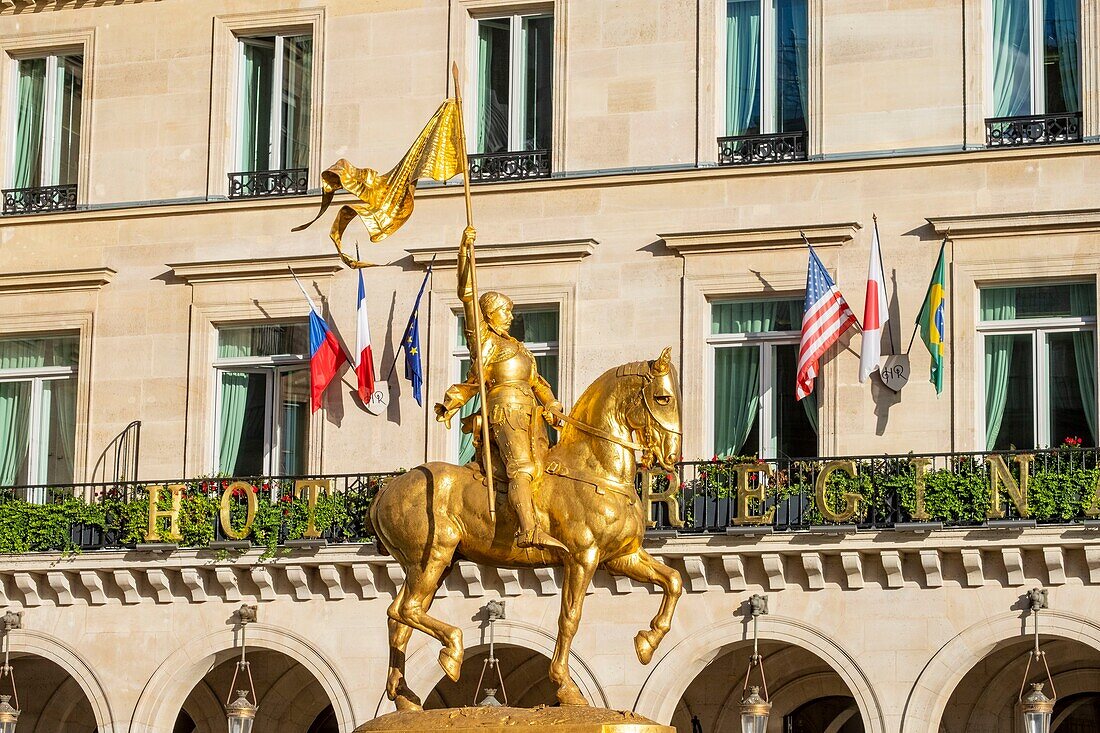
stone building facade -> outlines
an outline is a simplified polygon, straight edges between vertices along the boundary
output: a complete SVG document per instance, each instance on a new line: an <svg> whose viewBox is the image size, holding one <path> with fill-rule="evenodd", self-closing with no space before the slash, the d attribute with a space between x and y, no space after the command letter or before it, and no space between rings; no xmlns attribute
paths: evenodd
<svg viewBox="0 0 1100 733"><path fill-rule="evenodd" d="M449 65L457 61L480 183L472 189L481 285L513 296L528 340L566 407L606 368L673 350L683 386L685 460L747 455L764 459L936 454L1028 449L1047 457L1074 448L1093 472L1097 439L1096 273L1100 264L1100 8L1095 1L909 0L283 0L0 1L0 177L6 196L0 226L0 481L14 501L38 504L58 485L164 481L215 475L345 475L468 457L461 437L434 421L430 406L464 370L454 269L464 212L461 184L421 186L409 224L377 245L353 226L346 239L377 267L362 270L378 369L391 397L381 416L363 409L349 371L325 393L322 411L308 413L306 303L288 270L291 266L343 343L354 345L357 277L341 265L322 224L292 233L316 213L318 173L340 157L386 171L452 88ZM769 595L771 611L759 625L775 706L770 730L907 733L1009 730L1027 653L1025 592L1036 585L1051 590L1041 629L1061 702L1061 733L1100 721L1100 624L1095 623L1100 551L1084 505L1039 526L983 524L910 532L864 521L858 529L725 533L733 519L700 522L690 501L681 507L697 532L655 531L650 549L683 573L686 592L675 628L649 668L634 660L629 641L657 606L651 590L601 576L592 591L571 666L592 702L635 710L683 730L733 728L751 636L744 605L754 592ZM218 729L239 636L232 615L242 603L259 603L260 622L249 628L264 730L347 731L385 709L385 611L401 578L398 567L367 544L329 544L261 558L261 551L107 549L75 555L30 552L0 560L0 601L25 616L10 636L28 729L147 733ZM824 358L812 403L794 403L792 375L806 276L804 233L860 318L873 230L881 240L891 321L883 352L904 354L945 237L948 300L942 393L927 381L928 355L917 335L908 384L899 392L857 379L860 337L853 330ZM525 704L549 702L542 660L553 644L558 573L495 571L459 564L439 594L435 611L463 627L471 650L461 687L441 686L434 642L414 641L409 681L439 704L472 702L485 649L484 603L504 596L509 616L497 624L508 693ZM420 316L425 405L417 405L395 350L427 266L435 258Z"/></svg>

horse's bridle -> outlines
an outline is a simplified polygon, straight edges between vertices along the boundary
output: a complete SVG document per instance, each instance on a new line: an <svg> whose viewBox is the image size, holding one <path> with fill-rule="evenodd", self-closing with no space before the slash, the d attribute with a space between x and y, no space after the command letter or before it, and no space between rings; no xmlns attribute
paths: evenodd
<svg viewBox="0 0 1100 733"><path fill-rule="evenodd" d="M624 375L628 374L641 377L645 383L641 391L641 400L645 409L646 423L642 428L633 430L641 432L646 444L636 442L620 438L603 429L588 424L564 414L556 410L548 410L552 416L589 434L633 451L643 451L643 456L647 454L656 455L656 438L650 439L651 434L656 433L652 428L654 423L665 431L682 437L682 432L667 425L656 416L650 403L646 387L652 380L652 374L633 371L628 372L624 371Z"/></svg>

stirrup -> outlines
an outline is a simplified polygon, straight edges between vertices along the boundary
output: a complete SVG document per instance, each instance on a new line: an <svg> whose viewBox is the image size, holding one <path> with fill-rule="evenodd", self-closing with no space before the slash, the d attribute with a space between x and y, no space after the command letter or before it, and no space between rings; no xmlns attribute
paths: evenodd
<svg viewBox="0 0 1100 733"><path fill-rule="evenodd" d="M567 552L568 548L555 538L543 532L538 527L527 531L518 531L516 534L516 545L520 548L536 548L546 550L558 550Z"/></svg>

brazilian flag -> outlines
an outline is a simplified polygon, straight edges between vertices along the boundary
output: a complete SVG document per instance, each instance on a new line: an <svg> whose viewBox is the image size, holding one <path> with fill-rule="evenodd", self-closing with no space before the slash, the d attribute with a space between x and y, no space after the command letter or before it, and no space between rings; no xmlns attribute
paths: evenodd
<svg viewBox="0 0 1100 733"><path fill-rule="evenodd" d="M917 319L923 341L931 356L930 380L935 386L937 394L941 394L943 387L943 367L945 332L945 315L947 294L945 258L946 239L941 248L936 266L920 313Z"/></svg>

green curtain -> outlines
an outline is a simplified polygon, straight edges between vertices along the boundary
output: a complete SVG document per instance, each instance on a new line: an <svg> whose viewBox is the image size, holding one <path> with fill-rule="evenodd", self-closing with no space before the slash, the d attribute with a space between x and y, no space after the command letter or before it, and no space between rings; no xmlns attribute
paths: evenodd
<svg viewBox="0 0 1100 733"><path fill-rule="evenodd" d="M248 373L221 371L221 394L218 472L223 475L232 475L235 469L239 452L244 424L246 401L248 390Z"/></svg>
<svg viewBox="0 0 1100 733"><path fill-rule="evenodd" d="M993 52L993 117L1005 117L1026 115L1031 113L1031 81L1029 0L992 0Z"/></svg>
<svg viewBox="0 0 1100 733"><path fill-rule="evenodd" d="M1073 332L1073 342L1077 375L1083 410L1094 440L1100 440L1097 430L1097 391L1095 334L1091 329ZM1078 316L1095 315L1096 309L1094 285L1075 284L1069 287L1070 297L1071 315Z"/></svg>
<svg viewBox="0 0 1100 733"><path fill-rule="evenodd" d="M478 121L477 152L483 153L504 152L509 151L510 33L510 19L484 19L478 22Z"/></svg>
<svg viewBox="0 0 1100 733"><path fill-rule="evenodd" d="M311 98L312 46L312 36L305 35L284 38L282 113L282 155L281 168L303 168L308 166L309 140L309 122Z"/></svg>
<svg viewBox="0 0 1100 733"><path fill-rule="evenodd" d="M726 136L746 135L760 130L760 0L730 0L727 4L726 27Z"/></svg>
<svg viewBox="0 0 1100 733"><path fill-rule="evenodd" d="M984 340L985 352L984 361L986 436L986 450L993 450L1000 431L1008 396L1008 382L1014 339L1012 335L985 335ZM1016 288L1008 287L987 289L981 293L980 319L984 321L1001 321L1014 319L1016 315Z"/></svg>
<svg viewBox="0 0 1100 733"><path fill-rule="evenodd" d="M46 58L21 60L18 66L18 88L19 102L16 126L13 180L13 187L22 188L42 185L41 174L46 64Z"/></svg>
<svg viewBox="0 0 1100 733"><path fill-rule="evenodd" d="M308 449L308 444L310 385L310 374L307 368L281 372L279 376L279 389L281 401L281 409L279 429L280 461L277 469L281 475L302 475L306 473Z"/></svg>
<svg viewBox="0 0 1100 733"><path fill-rule="evenodd" d="M1046 112L1051 113L1067 112L1072 113L1081 112L1078 31L1079 25L1078 10L1079 0L1044 0L1045 31L1044 35L1045 55L1045 77L1047 81L1046 96Z"/></svg>
<svg viewBox="0 0 1100 733"><path fill-rule="evenodd" d="M715 350L714 403L714 434L715 452L720 455L733 455L741 453L759 413L760 372L760 345L745 345ZM712 309L712 328L722 333L760 333L772 330L780 301L743 301L715 305Z"/></svg>
<svg viewBox="0 0 1100 733"><path fill-rule="evenodd" d="M527 343L546 343L558 341L559 322L558 313L555 309L551 311L530 311L516 313L511 332L514 337L520 338ZM517 333L518 321L522 321L522 333Z"/></svg>
<svg viewBox="0 0 1100 733"><path fill-rule="evenodd" d="M266 171L270 169L272 79L274 59L274 39L251 39L242 39L243 86L242 117L238 132L240 136L241 163L243 171Z"/></svg>
<svg viewBox="0 0 1100 733"><path fill-rule="evenodd" d="M28 380L0 382L0 485L9 486L26 482L29 438L30 406L32 382ZM0 376L4 370L43 367L44 355L38 339L12 338L0 340Z"/></svg>

